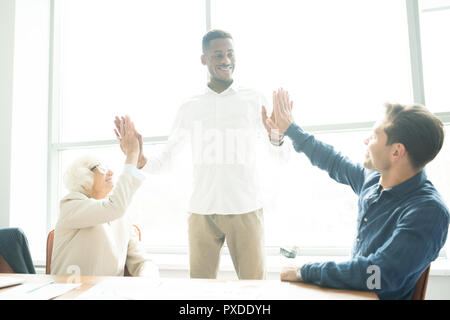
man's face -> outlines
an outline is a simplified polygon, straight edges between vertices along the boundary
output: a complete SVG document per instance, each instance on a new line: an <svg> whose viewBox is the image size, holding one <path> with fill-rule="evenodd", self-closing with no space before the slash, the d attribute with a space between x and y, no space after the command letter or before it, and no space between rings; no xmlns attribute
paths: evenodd
<svg viewBox="0 0 450 320"><path fill-rule="evenodd" d="M367 151L365 156L364 167L381 172L387 171L391 166L391 152L392 146L386 146L388 138L386 133L383 128L383 121L378 121L374 126L371 136L367 138L364 142L367 146Z"/></svg>
<svg viewBox="0 0 450 320"><path fill-rule="evenodd" d="M235 58L233 46L232 39L226 38L220 38L218 39L214 39L210 41L208 48L202 57L202 63L207 66L211 77L211 81L217 81L227 83L231 83L233 79L232 80L232 75L234 71L235 65Z"/></svg>

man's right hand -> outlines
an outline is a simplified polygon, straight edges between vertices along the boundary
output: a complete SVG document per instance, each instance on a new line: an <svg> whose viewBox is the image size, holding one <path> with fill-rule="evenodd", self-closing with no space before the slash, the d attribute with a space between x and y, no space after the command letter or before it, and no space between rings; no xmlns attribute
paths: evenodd
<svg viewBox="0 0 450 320"><path fill-rule="evenodd" d="M138 138L139 144L139 148L140 152L139 153L137 167L138 169L142 169L146 164L147 163L147 159L144 155L143 148L143 141L142 136L138 133L136 132Z"/></svg>
<svg viewBox="0 0 450 320"><path fill-rule="evenodd" d="M262 115L263 123L271 138L272 139L276 139L277 135L279 137L284 135L289 126L294 122L292 114L293 103L294 102L290 101L288 92L283 89L279 89L278 91L273 93L273 109L272 114L269 118L265 108L263 105L262 111Z"/></svg>

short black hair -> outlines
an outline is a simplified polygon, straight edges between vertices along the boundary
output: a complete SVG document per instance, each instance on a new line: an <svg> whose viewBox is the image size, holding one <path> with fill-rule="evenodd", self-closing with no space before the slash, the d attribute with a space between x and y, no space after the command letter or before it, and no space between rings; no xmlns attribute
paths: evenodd
<svg viewBox="0 0 450 320"><path fill-rule="evenodd" d="M386 121L384 125L384 130L388 136L387 146L396 143L402 143L405 147L408 153L411 163L415 169L421 169L437 155L443 146L444 136L443 124L440 119L426 109L423 105L415 104L406 106L398 104L386 104Z"/></svg>
<svg viewBox="0 0 450 320"><path fill-rule="evenodd" d="M204 35L202 41L202 50L204 54L208 48L210 42L215 39L222 39L220 38L227 39L225 38L233 39L230 33L223 30L216 29L212 30L211 30Z"/></svg>

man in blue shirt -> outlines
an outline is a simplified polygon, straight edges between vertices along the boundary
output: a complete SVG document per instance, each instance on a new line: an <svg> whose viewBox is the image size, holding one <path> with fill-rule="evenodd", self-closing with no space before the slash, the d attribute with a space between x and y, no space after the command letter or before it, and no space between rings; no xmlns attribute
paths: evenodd
<svg viewBox="0 0 450 320"><path fill-rule="evenodd" d="M449 222L449 211L441 197L424 172L425 165L436 157L443 144L444 134L442 122L422 106L418 105L407 106L387 104L385 118L375 124L372 135L363 142L368 146L364 165L354 163L336 151L330 146L317 140L294 123L292 115L292 103L287 92L281 89L274 94L273 113L269 119L263 108L263 120L269 133L276 132L290 138L296 151L305 153L313 165L327 171L330 177L340 183L349 185L358 196L357 233L350 260L340 263L334 262L310 263L297 267L284 267L280 276L281 280L310 282L322 286L345 289L366 290L374 290L380 299L411 299L415 285L423 272L438 255L446 240Z"/></svg>

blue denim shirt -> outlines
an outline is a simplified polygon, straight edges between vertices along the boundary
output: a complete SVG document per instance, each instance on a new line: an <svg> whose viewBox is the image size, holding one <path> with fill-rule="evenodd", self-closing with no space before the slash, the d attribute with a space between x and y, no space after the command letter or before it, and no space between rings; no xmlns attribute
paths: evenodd
<svg viewBox="0 0 450 320"><path fill-rule="evenodd" d="M446 240L449 223L449 211L438 192L427 178L424 171L404 182L392 188L383 190L379 183L380 174L351 161L337 152L330 146L317 140L311 135L304 132L300 127L293 123L284 134L292 139L295 150L304 153L314 165L328 172L330 177L339 182L350 186L358 196L357 233L350 260L339 263L334 262L310 263L303 265L301 269L303 281L314 283L321 286L344 289L373 290L380 299L411 299L416 283L423 272L438 255ZM377 269L380 281L377 283L375 278Z"/></svg>

